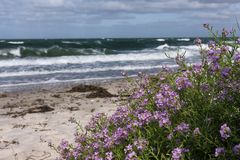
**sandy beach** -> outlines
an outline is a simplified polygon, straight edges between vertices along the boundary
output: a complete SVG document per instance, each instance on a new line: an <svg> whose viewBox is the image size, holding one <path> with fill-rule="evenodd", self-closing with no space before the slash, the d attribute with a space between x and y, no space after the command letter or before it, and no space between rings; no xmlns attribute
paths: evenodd
<svg viewBox="0 0 240 160"><path fill-rule="evenodd" d="M9 93L4 93L0 94L0 159L3 160L39 160L48 159L46 160L54 159L59 155L48 146L48 141L57 146L62 139L73 140L76 128L76 124L72 123L73 118L79 121L83 126L88 122L92 115L100 112L104 112L110 115L116 108L118 92L126 82L125 80L113 80L115 81L101 82L89 85L82 85L76 84L65 87L46 89L46 88L37 90Z"/></svg>

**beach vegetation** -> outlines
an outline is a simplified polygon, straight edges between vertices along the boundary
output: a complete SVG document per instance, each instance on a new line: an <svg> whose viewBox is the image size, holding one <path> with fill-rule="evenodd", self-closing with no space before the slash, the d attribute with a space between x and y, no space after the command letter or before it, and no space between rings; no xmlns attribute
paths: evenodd
<svg viewBox="0 0 240 160"><path fill-rule="evenodd" d="M148 75L143 73L139 73L138 78L132 82L135 86L122 95L131 95L116 110L111 116L104 113L99 113L92 117L91 121L83 129L79 124L79 129L75 134L75 143L71 144L64 139L56 149L59 153L59 159L76 160L150 160L172 159L174 160L189 159L240 159L240 48L240 42L235 29L228 30L224 29L220 32L215 31L208 23L203 25L209 32L213 38L208 43L207 48L203 45L201 39L196 39L195 43L199 48L199 52L201 56L201 61L197 64L188 64L183 56L179 53L175 60L179 67L175 69L165 67L156 75Z"/></svg>

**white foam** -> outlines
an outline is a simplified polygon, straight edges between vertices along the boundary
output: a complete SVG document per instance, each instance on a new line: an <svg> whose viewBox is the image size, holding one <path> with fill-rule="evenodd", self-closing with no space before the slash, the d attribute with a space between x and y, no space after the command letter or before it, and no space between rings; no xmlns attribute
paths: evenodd
<svg viewBox="0 0 240 160"><path fill-rule="evenodd" d="M81 64L88 63L103 62L107 62L126 61L138 61L155 60L166 59L166 56L160 52L150 53L144 53L140 54L136 53L125 54L109 55L101 55L81 56L68 56L45 58L25 59L14 59L4 60L0 60L0 67L20 66L33 65L31 66L48 65L52 65L71 64Z"/></svg>
<svg viewBox="0 0 240 160"><path fill-rule="evenodd" d="M93 52L97 55L92 55L84 56L86 55L78 56L70 56L52 57L32 58L16 59L0 60L0 67L22 66L26 66L28 65L35 66L54 65L75 64L93 63L98 62L107 62L128 61L139 61L158 60L162 60L167 59L166 55L163 53L167 53L175 56L179 48L180 49L184 51L187 51L189 56L193 56L200 53L199 52L200 48L196 46L193 45L189 46L169 46L166 44L162 45L161 45L155 49L147 49L140 51L131 51L131 53L125 54L116 54L108 55L102 54L97 50ZM10 50L10 53L16 56L21 56L20 53L20 48L16 48L18 49L14 49ZM170 49L163 52L162 49ZM208 46L207 45L203 45L203 48Z"/></svg>
<svg viewBox="0 0 240 160"><path fill-rule="evenodd" d="M5 42L5 40L0 40L0 44L1 43Z"/></svg>
<svg viewBox="0 0 240 160"><path fill-rule="evenodd" d="M68 73L84 73L95 72L112 71L122 70L126 71L135 70L142 70L153 69L157 69L162 68L162 65L153 66L149 65L145 66L140 66L128 65L126 66L122 66L110 67L100 68L82 69L77 69L65 70L47 71L31 71L13 72L6 72L0 73L0 77L7 77L24 76L42 75L52 74L61 73L61 74ZM174 65L169 64L169 65L174 66Z"/></svg>
<svg viewBox="0 0 240 160"><path fill-rule="evenodd" d="M12 49L8 52L11 54L15 56L20 57L21 55L21 50L19 46L18 48L14 49Z"/></svg>
<svg viewBox="0 0 240 160"><path fill-rule="evenodd" d="M62 41L63 44L81 44L81 42L75 41Z"/></svg>
<svg viewBox="0 0 240 160"><path fill-rule="evenodd" d="M156 48L156 49L160 49L169 48L169 45L167 44L163 44L165 45L161 45Z"/></svg>
<svg viewBox="0 0 240 160"><path fill-rule="evenodd" d="M22 41L10 41L7 43L12 44L24 44L24 42Z"/></svg>
<svg viewBox="0 0 240 160"><path fill-rule="evenodd" d="M181 49L190 50L200 50L200 47L195 45L190 45L188 46L180 46Z"/></svg>
<svg viewBox="0 0 240 160"><path fill-rule="evenodd" d="M162 42L166 41L164 40L166 39L157 39L157 41Z"/></svg>
<svg viewBox="0 0 240 160"><path fill-rule="evenodd" d="M101 44L103 43L99 40L96 40L95 43L97 44Z"/></svg>
<svg viewBox="0 0 240 160"><path fill-rule="evenodd" d="M176 40L178 41L190 41L190 38L180 38L178 39Z"/></svg>

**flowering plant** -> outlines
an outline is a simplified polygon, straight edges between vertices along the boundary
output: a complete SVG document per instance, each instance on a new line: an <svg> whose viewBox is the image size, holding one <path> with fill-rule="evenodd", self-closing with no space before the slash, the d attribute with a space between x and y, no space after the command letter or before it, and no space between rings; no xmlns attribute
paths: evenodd
<svg viewBox="0 0 240 160"><path fill-rule="evenodd" d="M130 96L124 105L118 108L113 115L109 117L104 114L98 114L94 116L84 130L78 131L75 135L75 144L70 144L64 140L57 149L60 154L59 159L76 160L113 160L118 159L133 160L172 159L176 160L185 159L240 159L240 65L240 40L236 35L236 31L223 29L221 36L217 34L209 24L204 25L213 36L213 40L208 43L208 49L203 49L202 42L199 38L195 42L199 47L202 60L200 64L186 65L181 65L186 62L184 58L178 58L176 63L181 64L178 70L174 71L164 68L158 75L150 76L139 74L138 87L129 91Z"/></svg>

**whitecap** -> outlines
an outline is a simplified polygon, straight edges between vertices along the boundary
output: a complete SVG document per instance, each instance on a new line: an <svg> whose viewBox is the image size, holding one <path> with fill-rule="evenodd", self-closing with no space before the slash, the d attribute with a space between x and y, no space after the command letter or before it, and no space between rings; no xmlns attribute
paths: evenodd
<svg viewBox="0 0 240 160"><path fill-rule="evenodd" d="M62 41L63 44L79 44L80 46L81 42L75 41L74 41Z"/></svg>
<svg viewBox="0 0 240 160"><path fill-rule="evenodd" d="M94 68L76 69L67 70L63 70L47 71L31 71L13 72L4 72L0 73L0 77L10 77L27 76L40 75L57 74L62 73L60 74L73 73L85 73L96 72L113 71L122 70L126 71L135 70L141 70L154 69L158 69L162 68L162 65L155 65L157 66L149 65L143 65L139 66L135 65L127 65L125 66L118 66L112 67Z"/></svg>
<svg viewBox="0 0 240 160"><path fill-rule="evenodd" d="M166 39L157 39L157 41L162 42L166 41L164 40Z"/></svg>
<svg viewBox="0 0 240 160"><path fill-rule="evenodd" d="M20 44L24 44L24 42L22 41L10 41L7 43L12 44L17 44L15 45Z"/></svg>
<svg viewBox="0 0 240 160"><path fill-rule="evenodd" d="M162 49L169 48L169 45L167 44L163 44L165 45L161 45L156 48L157 49Z"/></svg>
<svg viewBox="0 0 240 160"><path fill-rule="evenodd" d="M190 38L180 38L178 39L176 40L178 41L190 41Z"/></svg>
<svg viewBox="0 0 240 160"><path fill-rule="evenodd" d="M15 56L20 57L21 55L21 48L19 47L15 49L12 49L8 52L11 54Z"/></svg>

